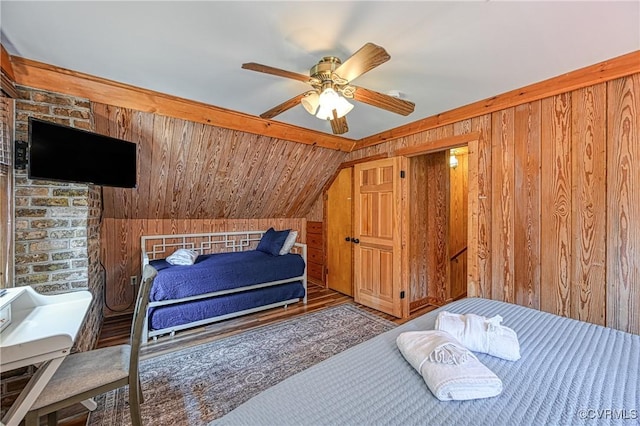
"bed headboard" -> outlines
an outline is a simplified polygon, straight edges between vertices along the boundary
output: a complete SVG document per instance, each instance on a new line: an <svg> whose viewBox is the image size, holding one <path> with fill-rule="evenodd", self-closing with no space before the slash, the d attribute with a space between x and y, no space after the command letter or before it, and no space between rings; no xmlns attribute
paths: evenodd
<svg viewBox="0 0 640 426"><path fill-rule="evenodd" d="M165 258L170 255L176 250L182 248L194 250L200 254L204 254L228 252L236 252L255 249L266 230L259 230L257 231L241 231L206 233L190 234L177 234L142 236L141 240L142 262L141 264L142 268L152 260L161 258ZM296 243L291 252L302 254L306 264L306 244Z"/></svg>

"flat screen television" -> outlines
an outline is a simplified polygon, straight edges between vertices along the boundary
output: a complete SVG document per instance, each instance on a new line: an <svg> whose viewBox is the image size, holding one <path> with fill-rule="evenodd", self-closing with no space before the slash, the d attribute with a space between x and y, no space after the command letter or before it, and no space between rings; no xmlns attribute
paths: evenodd
<svg viewBox="0 0 640 426"><path fill-rule="evenodd" d="M28 171L29 178L69 182L88 183L97 185L128 188L136 188L137 147L134 143L30 117L29 124Z"/></svg>

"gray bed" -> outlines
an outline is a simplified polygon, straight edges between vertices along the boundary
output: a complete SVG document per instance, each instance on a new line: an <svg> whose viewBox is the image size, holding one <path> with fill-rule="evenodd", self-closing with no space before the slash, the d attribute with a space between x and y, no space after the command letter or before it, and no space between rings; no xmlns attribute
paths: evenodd
<svg viewBox="0 0 640 426"><path fill-rule="evenodd" d="M512 362L477 353L479 359L503 380L504 390L500 396L483 400L441 402L432 395L421 376L403 358L395 343L396 336L404 331L433 329L438 310L431 312L335 356L289 378L256 396L221 418L214 421L210 425L508 425L588 425L601 424L640 425L640 336L557 316L523 307L491 300L471 298L454 302L440 309L456 313L474 313L489 317L499 314L504 318L503 325L513 328L518 334L522 357L519 361Z"/></svg>

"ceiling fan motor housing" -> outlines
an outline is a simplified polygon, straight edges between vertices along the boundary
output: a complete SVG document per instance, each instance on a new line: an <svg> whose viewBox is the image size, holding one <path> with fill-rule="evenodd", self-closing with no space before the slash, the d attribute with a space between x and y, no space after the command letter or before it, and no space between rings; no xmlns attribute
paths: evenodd
<svg viewBox="0 0 640 426"><path fill-rule="evenodd" d="M332 79L332 75L335 71L342 63L340 59L336 57L332 56L327 56L322 58L319 62L310 69L310 76L318 79L323 82L328 80L331 81Z"/></svg>

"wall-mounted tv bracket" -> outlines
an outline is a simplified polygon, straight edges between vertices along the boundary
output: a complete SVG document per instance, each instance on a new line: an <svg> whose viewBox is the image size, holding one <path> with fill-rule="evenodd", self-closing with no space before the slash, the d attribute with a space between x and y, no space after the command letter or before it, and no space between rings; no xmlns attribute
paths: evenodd
<svg viewBox="0 0 640 426"><path fill-rule="evenodd" d="M28 160L27 157L28 143L25 141L20 141L16 140L14 144L15 145L14 154L14 168L17 170L22 170L26 169Z"/></svg>

